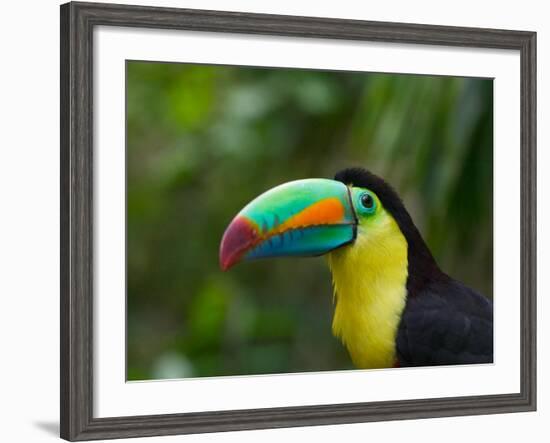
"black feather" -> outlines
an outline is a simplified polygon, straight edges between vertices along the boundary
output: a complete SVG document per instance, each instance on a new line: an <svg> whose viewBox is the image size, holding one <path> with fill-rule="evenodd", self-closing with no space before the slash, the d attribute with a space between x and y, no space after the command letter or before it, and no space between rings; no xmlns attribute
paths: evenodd
<svg viewBox="0 0 550 443"><path fill-rule="evenodd" d="M491 363L493 359L493 305L488 299L457 281L451 279L446 282L435 282L427 285L423 290L407 300L398 331L396 342L397 357L400 366L454 365L458 364Z"/></svg>

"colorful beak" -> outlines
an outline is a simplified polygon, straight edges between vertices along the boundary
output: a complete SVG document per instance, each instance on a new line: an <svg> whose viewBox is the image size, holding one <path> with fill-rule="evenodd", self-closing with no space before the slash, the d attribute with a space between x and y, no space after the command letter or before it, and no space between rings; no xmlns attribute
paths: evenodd
<svg viewBox="0 0 550 443"><path fill-rule="evenodd" d="M352 206L348 187L341 182L325 179L306 179L286 183L269 190L252 201L236 216L227 228L223 236L220 247L220 265L223 270L227 270L238 262L271 257L318 256L352 242L356 235L356 217Z"/></svg>

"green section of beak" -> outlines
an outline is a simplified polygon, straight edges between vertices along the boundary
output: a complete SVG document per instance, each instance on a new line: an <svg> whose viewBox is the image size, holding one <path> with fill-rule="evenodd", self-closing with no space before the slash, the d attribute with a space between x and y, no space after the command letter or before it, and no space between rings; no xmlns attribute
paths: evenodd
<svg viewBox="0 0 550 443"><path fill-rule="evenodd" d="M353 241L356 233L356 218L352 207L348 188L341 182L325 179L307 179L286 183L270 190L258 197L246 206L234 219L225 231L220 248L220 265L225 270L240 261L271 257L294 256L310 256L321 255Z"/></svg>

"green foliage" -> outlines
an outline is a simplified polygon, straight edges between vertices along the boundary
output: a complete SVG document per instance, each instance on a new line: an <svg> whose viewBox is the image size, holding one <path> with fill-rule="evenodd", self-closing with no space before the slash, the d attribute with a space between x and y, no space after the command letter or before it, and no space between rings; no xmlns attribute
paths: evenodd
<svg viewBox="0 0 550 443"><path fill-rule="evenodd" d="M127 62L127 126L128 184L127 188L128 292L128 379L141 379L344 369L352 366L346 353L331 333L332 297L330 275L322 258L261 261L239 266L224 274L218 268L218 246L225 227L240 208L256 195L282 182L307 177L332 177L339 169L352 165L364 166L387 179L399 192L443 270L492 297L492 81L483 79L170 64Z"/></svg>

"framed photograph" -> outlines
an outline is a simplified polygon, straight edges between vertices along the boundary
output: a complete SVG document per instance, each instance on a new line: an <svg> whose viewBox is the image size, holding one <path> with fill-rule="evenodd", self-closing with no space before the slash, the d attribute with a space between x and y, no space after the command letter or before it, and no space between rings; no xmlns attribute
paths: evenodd
<svg viewBox="0 0 550 443"><path fill-rule="evenodd" d="M536 409L536 176L536 36L533 32L70 2L61 6L61 437L70 441L527 411Z"/></svg>

